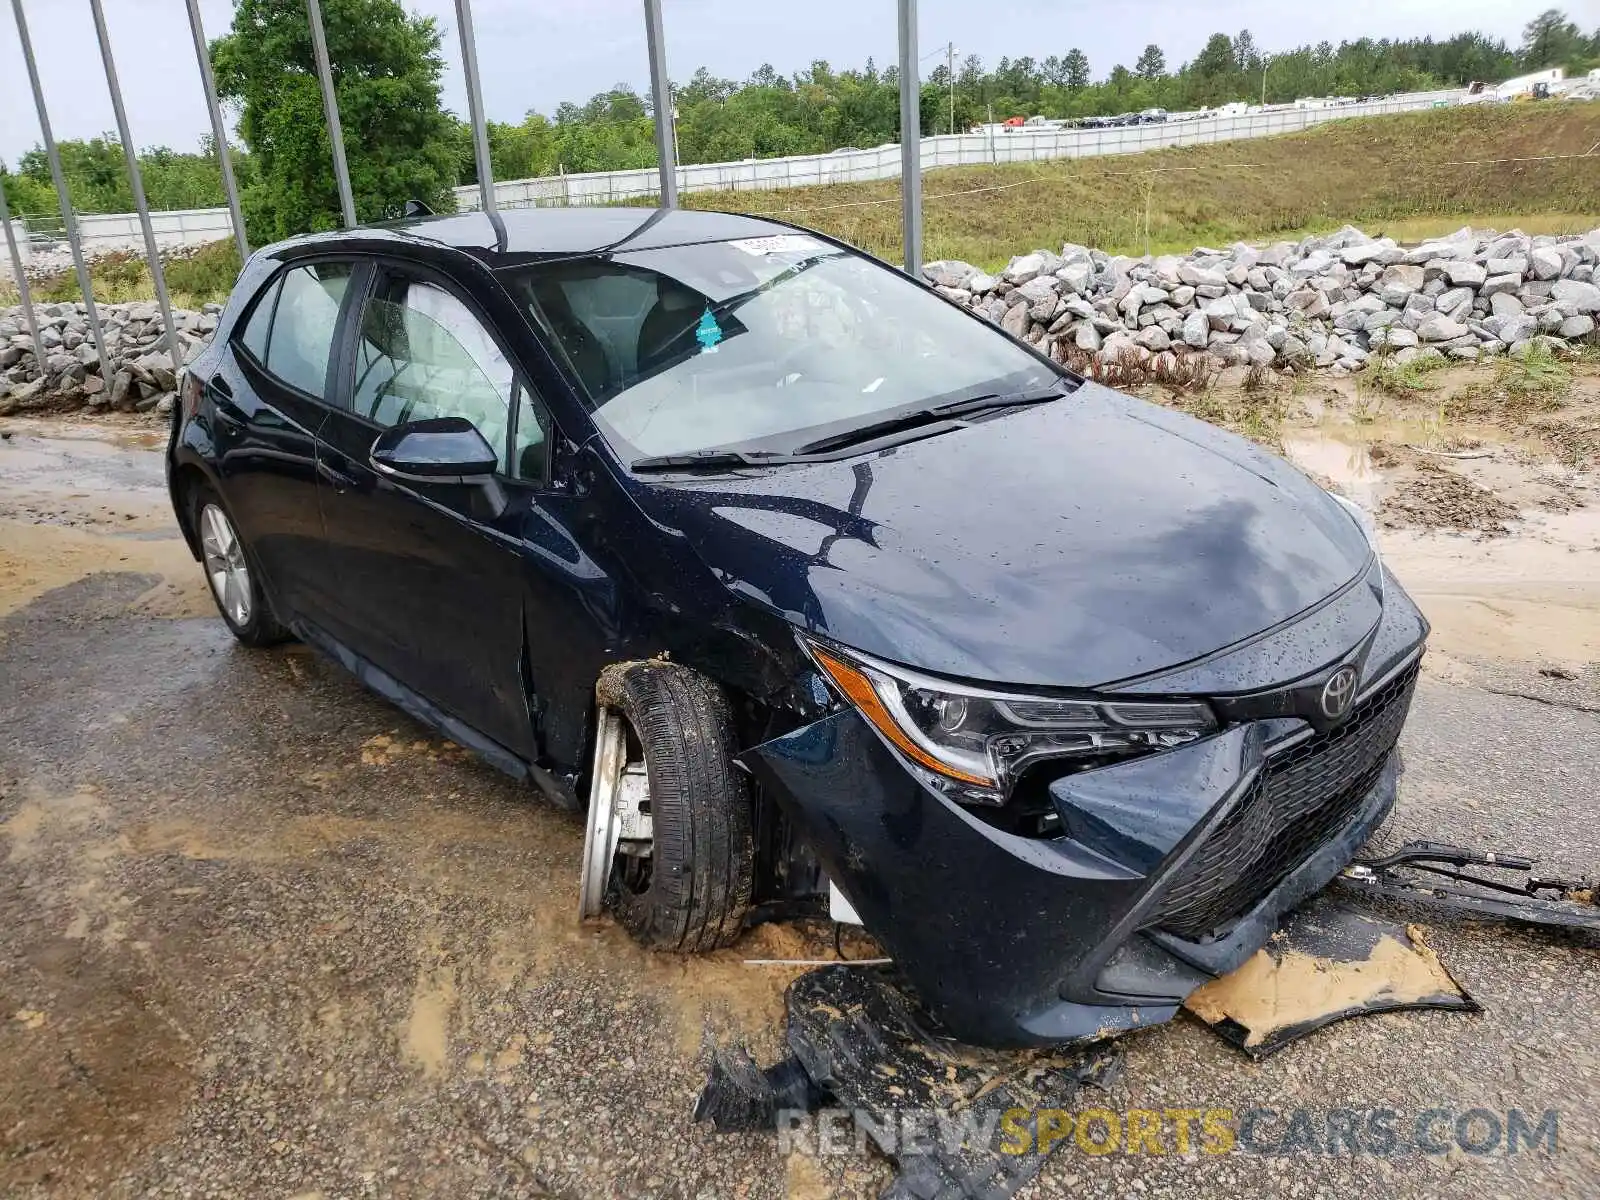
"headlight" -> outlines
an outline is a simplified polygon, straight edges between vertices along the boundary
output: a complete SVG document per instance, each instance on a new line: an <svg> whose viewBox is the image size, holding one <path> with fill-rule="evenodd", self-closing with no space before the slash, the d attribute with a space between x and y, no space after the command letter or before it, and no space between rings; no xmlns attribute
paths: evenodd
<svg viewBox="0 0 1600 1200"><path fill-rule="evenodd" d="M1192 741L1217 727L1209 707L1194 701L1151 702L1101 698L1067 699L986 692L926 676L852 652L846 652L801 639L815 662L865 718L918 769L954 798L969 803L1000 805L1027 766L1045 759L1101 760L1163 749Z"/></svg>

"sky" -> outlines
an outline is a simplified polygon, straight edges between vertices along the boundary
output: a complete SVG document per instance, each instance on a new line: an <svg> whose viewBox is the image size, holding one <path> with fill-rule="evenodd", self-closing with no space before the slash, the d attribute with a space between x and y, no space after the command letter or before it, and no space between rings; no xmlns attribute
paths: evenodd
<svg viewBox="0 0 1600 1200"><path fill-rule="evenodd" d="M938 64L937 51L953 40L959 58L976 53L990 65L1003 56L1045 58L1077 46L1086 52L1097 80L1118 63L1131 66L1146 43L1160 44L1171 66L1194 57L1211 33L1250 30L1263 51L1364 36L1402 38L1480 30L1516 44L1527 21L1557 0L1363 0L1302 4L1271 0L1119 0L984 0L919 0L919 38L924 74ZM581 101L620 82L649 91L642 0L472 0L486 111L491 120L518 121L529 108L551 113L562 100ZM862 65L870 55L882 67L897 60L895 0L808 0L800 5L761 0L663 0L669 74L684 81L702 64L718 76L743 79L765 62L787 75L822 57L838 67ZM192 150L209 128L183 0L102 0L135 144ZM23 0L53 131L58 139L90 137L115 128L87 0ZM39 141L39 129L10 5L0 6L0 158L9 164ZM409 10L436 17L445 33L444 104L457 114L466 114L454 0L403 0ZM232 0L200 0L207 36L222 35L231 19ZM1600 26L1600 0L1568 0L1562 7L1585 30Z"/></svg>

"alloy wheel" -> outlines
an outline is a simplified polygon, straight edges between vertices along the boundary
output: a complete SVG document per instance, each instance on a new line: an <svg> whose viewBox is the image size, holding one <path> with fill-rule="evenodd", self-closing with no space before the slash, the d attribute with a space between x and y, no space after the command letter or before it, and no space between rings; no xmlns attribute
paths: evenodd
<svg viewBox="0 0 1600 1200"><path fill-rule="evenodd" d="M202 551L206 573L217 601L224 613L235 626L242 629L249 624L252 613L252 589L248 565L244 556L243 546L227 516L217 503L206 503L200 517Z"/></svg>
<svg viewBox="0 0 1600 1200"><path fill-rule="evenodd" d="M589 918L601 915L614 867L621 866L624 881L638 891L640 879L647 883L653 836L648 775L642 748L621 711L603 706L599 712L580 889L580 917Z"/></svg>

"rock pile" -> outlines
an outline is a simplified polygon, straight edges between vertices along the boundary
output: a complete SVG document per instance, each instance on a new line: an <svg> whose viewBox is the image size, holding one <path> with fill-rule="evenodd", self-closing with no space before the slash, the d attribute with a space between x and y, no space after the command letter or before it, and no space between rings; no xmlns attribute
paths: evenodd
<svg viewBox="0 0 1600 1200"><path fill-rule="evenodd" d="M102 367L82 303L36 304L35 309L45 356L42 364L37 361L34 344L22 308L0 309L0 416L31 408L82 406L127 411L169 411L176 391L176 370L156 303L97 304L110 370ZM216 328L220 306L208 303L201 311L173 310L184 363L196 357Z"/></svg>
<svg viewBox="0 0 1600 1200"><path fill-rule="evenodd" d="M1357 371L1378 351L1389 351L1399 363L1427 357L1469 360L1504 353L1518 354L1539 341L1559 351L1574 341L1593 339L1600 314L1600 229L1576 236L1477 233L1469 228L1410 248L1348 226L1334 234L1260 247L1237 244L1226 250L1199 248L1187 255L1133 259L1069 244L1058 254L1044 249L1016 257L998 277L958 260L928 263L923 273L943 295L980 313L1062 361L1085 352L1107 362L1164 354L1209 353L1224 367L1249 365Z"/></svg>

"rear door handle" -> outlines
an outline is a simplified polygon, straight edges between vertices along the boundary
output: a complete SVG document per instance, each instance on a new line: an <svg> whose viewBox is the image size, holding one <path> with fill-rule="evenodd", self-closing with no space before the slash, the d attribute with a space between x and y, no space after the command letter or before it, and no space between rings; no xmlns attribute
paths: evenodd
<svg viewBox="0 0 1600 1200"><path fill-rule="evenodd" d="M214 375L205 385L205 389L212 402L211 406L220 424L231 432L240 432L246 423L246 418L234 402L231 386L223 379Z"/></svg>

